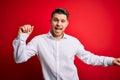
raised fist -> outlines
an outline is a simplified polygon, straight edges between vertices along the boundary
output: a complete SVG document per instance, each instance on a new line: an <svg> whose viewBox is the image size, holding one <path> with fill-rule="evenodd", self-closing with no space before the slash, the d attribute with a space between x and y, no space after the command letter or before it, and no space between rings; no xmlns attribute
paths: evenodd
<svg viewBox="0 0 120 80"><path fill-rule="evenodd" d="M33 30L34 26L32 26L28 24L27 24L25 25L24 25L20 27L18 32L21 34L24 33L31 34Z"/></svg>

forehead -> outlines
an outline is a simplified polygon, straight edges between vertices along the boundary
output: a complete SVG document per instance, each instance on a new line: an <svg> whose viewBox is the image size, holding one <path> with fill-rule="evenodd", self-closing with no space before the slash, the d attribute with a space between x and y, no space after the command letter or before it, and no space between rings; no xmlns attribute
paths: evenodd
<svg viewBox="0 0 120 80"><path fill-rule="evenodd" d="M62 19L67 20L67 16L65 14L61 14L55 13L52 18Z"/></svg>

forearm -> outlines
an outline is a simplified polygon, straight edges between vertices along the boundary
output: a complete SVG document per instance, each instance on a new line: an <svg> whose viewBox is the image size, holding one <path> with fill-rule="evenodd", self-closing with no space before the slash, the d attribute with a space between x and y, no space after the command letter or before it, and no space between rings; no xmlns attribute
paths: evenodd
<svg viewBox="0 0 120 80"><path fill-rule="evenodd" d="M26 60L24 53L24 52L26 45L26 41L29 35L25 34L19 34L17 38L13 41L14 55L14 59L16 63L19 63L27 61Z"/></svg>
<svg viewBox="0 0 120 80"><path fill-rule="evenodd" d="M96 66L102 66L100 65L105 66L113 65L113 62L114 58L112 57L104 56L92 55L90 59L88 59L89 63Z"/></svg>
<svg viewBox="0 0 120 80"><path fill-rule="evenodd" d="M83 61L88 64L90 64L94 66L108 66L113 64L113 62L114 58L112 57L103 56L99 56L87 51L84 51L82 55L78 55L79 58Z"/></svg>

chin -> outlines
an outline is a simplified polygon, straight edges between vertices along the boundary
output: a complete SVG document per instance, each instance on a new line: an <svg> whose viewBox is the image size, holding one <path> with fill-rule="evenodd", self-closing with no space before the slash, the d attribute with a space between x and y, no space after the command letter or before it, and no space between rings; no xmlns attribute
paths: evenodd
<svg viewBox="0 0 120 80"><path fill-rule="evenodd" d="M59 33L55 35L58 36L58 37L63 35L63 33Z"/></svg>

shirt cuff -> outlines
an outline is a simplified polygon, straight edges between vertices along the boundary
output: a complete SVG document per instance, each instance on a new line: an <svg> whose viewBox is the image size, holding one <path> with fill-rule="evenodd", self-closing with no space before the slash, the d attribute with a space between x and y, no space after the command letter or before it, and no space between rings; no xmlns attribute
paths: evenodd
<svg viewBox="0 0 120 80"><path fill-rule="evenodd" d="M113 65L113 60L116 58L110 57L108 60L108 65Z"/></svg>
<svg viewBox="0 0 120 80"><path fill-rule="evenodd" d="M29 36L29 34L25 33L20 34L19 32L18 36L18 40L19 39L22 41L26 41Z"/></svg>

